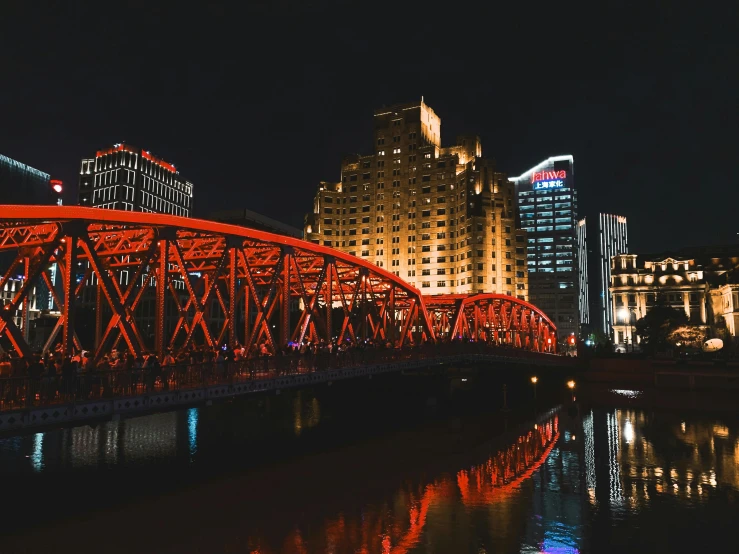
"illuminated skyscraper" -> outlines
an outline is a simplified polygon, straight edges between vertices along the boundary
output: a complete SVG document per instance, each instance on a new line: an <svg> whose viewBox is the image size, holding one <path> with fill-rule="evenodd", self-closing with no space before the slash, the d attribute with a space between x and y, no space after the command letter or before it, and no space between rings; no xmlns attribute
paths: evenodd
<svg viewBox="0 0 739 554"><path fill-rule="evenodd" d="M548 158L517 177L509 178L515 185L522 230L527 231L526 253L529 276L529 289L530 301L545 312L557 326L560 342L564 341L572 334L577 334L580 323L578 269L578 253L576 247L577 193L575 188L573 158L570 154Z"/></svg>
<svg viewBox="0 0 739 554"><path fill-rule="evenodd" d="M50 175L4 155L0 154L0 204L19 205L50 205L61 204L61 195L64 186L61 181L50 179ZM41 311L53 309L53 298L45 282L40 277L35 283L29 302L25 302L13 315L15 323L24 329L24 337L28 339L29 325L22 326L22 320L35 321L39 316ZM0 293L0 305L8 304L24 284L23 274L20 269L16 276L9 277ZM0 272L4 273L12 263L13 255L10 251L0 254ZM56 264L52 264L49 275L52 284L56 283Z"/></svg>
<svg viewBox="0 0 739 554"><path fill-rule="evenodd" d="M493 160L483 158L480 140L475 136L458 137L455 146L441 147L440 119L423 100L375 110L374 118L374 152L367 155L354 155L343 159L340 182L320 182L312 211L305 219L305 238L318 244L333 247L366 260L406 280L425 294L495 292L528 300L525 233L519 230L514 188L503 173L497 171Z"/></svg>
<svg viewBox="0 0 739 554"><path fill-rule="evenodd" d="M175 166L152 155L147 151L125 144L117 144L108 149L97 151L95 158L83 159L81 165L79 187L79 204L84 206L131 211L159 213L189 217L193 215L193 184L181 177Z"/></svg>
<svg viewBox="0 0 739 554"><path fill-rule="evenodd" d="M611 337L614 318L611 293L609 292L611 272L611 257L628 253L627 222L624 216L601 213L598 216L598 224L596 229L594 219L583 218L578 222L577 235L579 259L579 269L581 324L592 324L592 328L600 329L606 336ZM594 244L597 236L597 250Z"/></svg>
<svg viewBox="0 0 739 554"><path fill-rule="evenodd" d="M600 308L602 329L607 336L611 336L614 323L614 318L612 297L609 289L611 285L611 258L623 254L628 254L627 225L626 217L617 215L601 213L599 217L599 287Z"/></svg>
<svg viewBox="0 0 739 554"><path fill-rule="evenodd" d="M126 144L116 144L109 148L97 151L94 158L83 159L81 163L79 186L79 205L97 208L156 213L188 217L193 216L193 184L182 178L175 166L153 155L148 151ZM139 311L136 316L140 328L149 347L153 347L153 331L155 323L155 289L153 281L149 281L147 289L139 303ZM88 317L96 303L96 286L85 286L82 291L79 306L83 306ZM165 309L165 326L169 329L173 328L179 316L174 300L167 297ZM185 298L185 283L182 278L172 276L173 289L180 291L183 303ZM86 337L80 337L84 342L97 340L90 329L86 328L81 331L91 333ZM128 274L122 274L121 286L128 286ZM103 304L103 308L107 315L109 308Z"/></svg>
<svg viewBox="0 0 739 554"><path fill-rule="evenodd" d="M589 273L588 269L589 263L586 217L578 221L577 230L577 247L579 264L578 265L578 281L579 299L578 304L581 326L590 326L590 314Z"/></svg>

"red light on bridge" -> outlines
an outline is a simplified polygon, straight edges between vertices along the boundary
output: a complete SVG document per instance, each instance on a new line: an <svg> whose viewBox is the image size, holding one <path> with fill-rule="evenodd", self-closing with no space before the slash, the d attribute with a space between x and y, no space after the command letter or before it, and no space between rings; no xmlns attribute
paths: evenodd
<svg viewBox="0 0 739 554"><path fill-rule="evenodd" d="M228 298L212 287L187 289L189 305L203 304L214 290L229 316L218 336L212 335L203 318L193 319L183 309L173 331L165 327L163 317L158 317L154 344L160 355L186 334L184 349L200 338L193 326L203 326L202 344L209 347L239 341L248 349L263 345L273 354L285 344L319 340L356 343L361 339L392 340L400 345L436 342L438 336L458 337L463 341L491 343L533 352L556 352L556 326L537 307L519 299L491 293L425 296L402 279L364 260L336 250L287 237L231 225L167 215L78 207L0 206L0 251L15 251L17 267L25 263L26 249L35 248L46 256L36 269L43 271L52 254L65 257L65 263L89 264L89 275L76 282L77 274L70 272L73 265L65 266L68 294L81 294L90 276L106 276L118 283L120 272L131 268L140 275L146 267L157 267L161 277L171 256L185 282L207 270L229 283ZM110 319L108 328L127 343L130 352L138 353L147 350L134 317ZM250 291L248 307L260 316L259 324L245 328L243 337L235 323L238 298ZM101 283L102 292L110 304L134 310L139 297ZM0 331L25 356L32 352L21 331L0 317ZM63 319L63 350L70 351L76 339L72 319ZM308 300L298 319L292 318L283 299L287 298ZM187 238L157 239L159 227L187 230ZM159 299L175 293L164 277L157 281ZM335 304L343 307L344 321L332 326L331 313ZM73 231L60 230L58 223L81 222ZM14 304L27 299L28 286L15 294ZM243 251L242 244L258 244L255 250ZM109 260L121 260L123 265L109 265ZM317 298L328 298L321 309ZM63 300L58 302L63 311L69 308ZM131 247L139 254L129 257ZM153 239L159 248L148 247ZM254 291L265 289L262 297Z"/></svg>
<svg viewBox="0 0 739 554"><path fill-rule="evenodd" d="M57 193L61 193L63 189L63 181L59 180L50 180L50 184L55 192Z"/></svg>

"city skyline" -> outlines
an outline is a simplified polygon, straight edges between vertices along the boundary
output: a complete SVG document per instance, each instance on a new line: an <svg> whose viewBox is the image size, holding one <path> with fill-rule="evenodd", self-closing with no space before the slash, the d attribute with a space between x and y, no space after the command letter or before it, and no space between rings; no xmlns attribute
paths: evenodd
<svg viewBox="0 0 739 554"><path fill-rule="evenodd" d="M739 227L732 206L739 203L739 188L733 184L739 80L738 4L724 3L683 11L673 3L372 3L331 0L56 2L5 2L0 20L2 130L0 137L0 471L13 506L3 520L0 552L247 552L298 554L329 551L431 554L469 552L681 554L731 550L739 490Z"/></svg>

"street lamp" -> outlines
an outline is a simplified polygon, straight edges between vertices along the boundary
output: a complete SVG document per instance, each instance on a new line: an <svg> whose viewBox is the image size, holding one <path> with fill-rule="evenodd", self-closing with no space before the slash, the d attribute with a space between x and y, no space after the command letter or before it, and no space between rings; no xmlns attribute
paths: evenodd
<svg viewBox="0 0 739 554"><path fill-rule="evenodd" d="M573 380L569 380L567 383L568 388L571 390L571 395L573 403L574 401L574 395L575 381Z"/></svg>
<svg viewBox="0 0 739 554"><path fill-rule="evenodd" d="M634 337L632 321L631 315L633 310L629 307L624 307L619 310L619 316L625 324L628 322L629 326L629 336L631 343L633 353L635 351L634 346Z"/></svg>
<svg viewBox="0 0 739 554"><path fill-rule="evenodd" d="M533 385L534 389L534 398L536 402L537 394L537 387L536 387L538 380L537 376L532 376L530 380Z"/></svg>

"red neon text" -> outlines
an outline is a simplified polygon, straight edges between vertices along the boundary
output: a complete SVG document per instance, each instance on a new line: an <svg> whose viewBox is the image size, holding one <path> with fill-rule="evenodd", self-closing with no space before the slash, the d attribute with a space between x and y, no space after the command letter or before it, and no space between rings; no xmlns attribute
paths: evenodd
<svg viewBox="0 0 739 554"><path fill-rule="evenodd" d="M532 183L539 181L551 180L560 179L566 179L566 170L560 170L558 171L548 171L536 172L532 173L531 180Z"/></svg>

